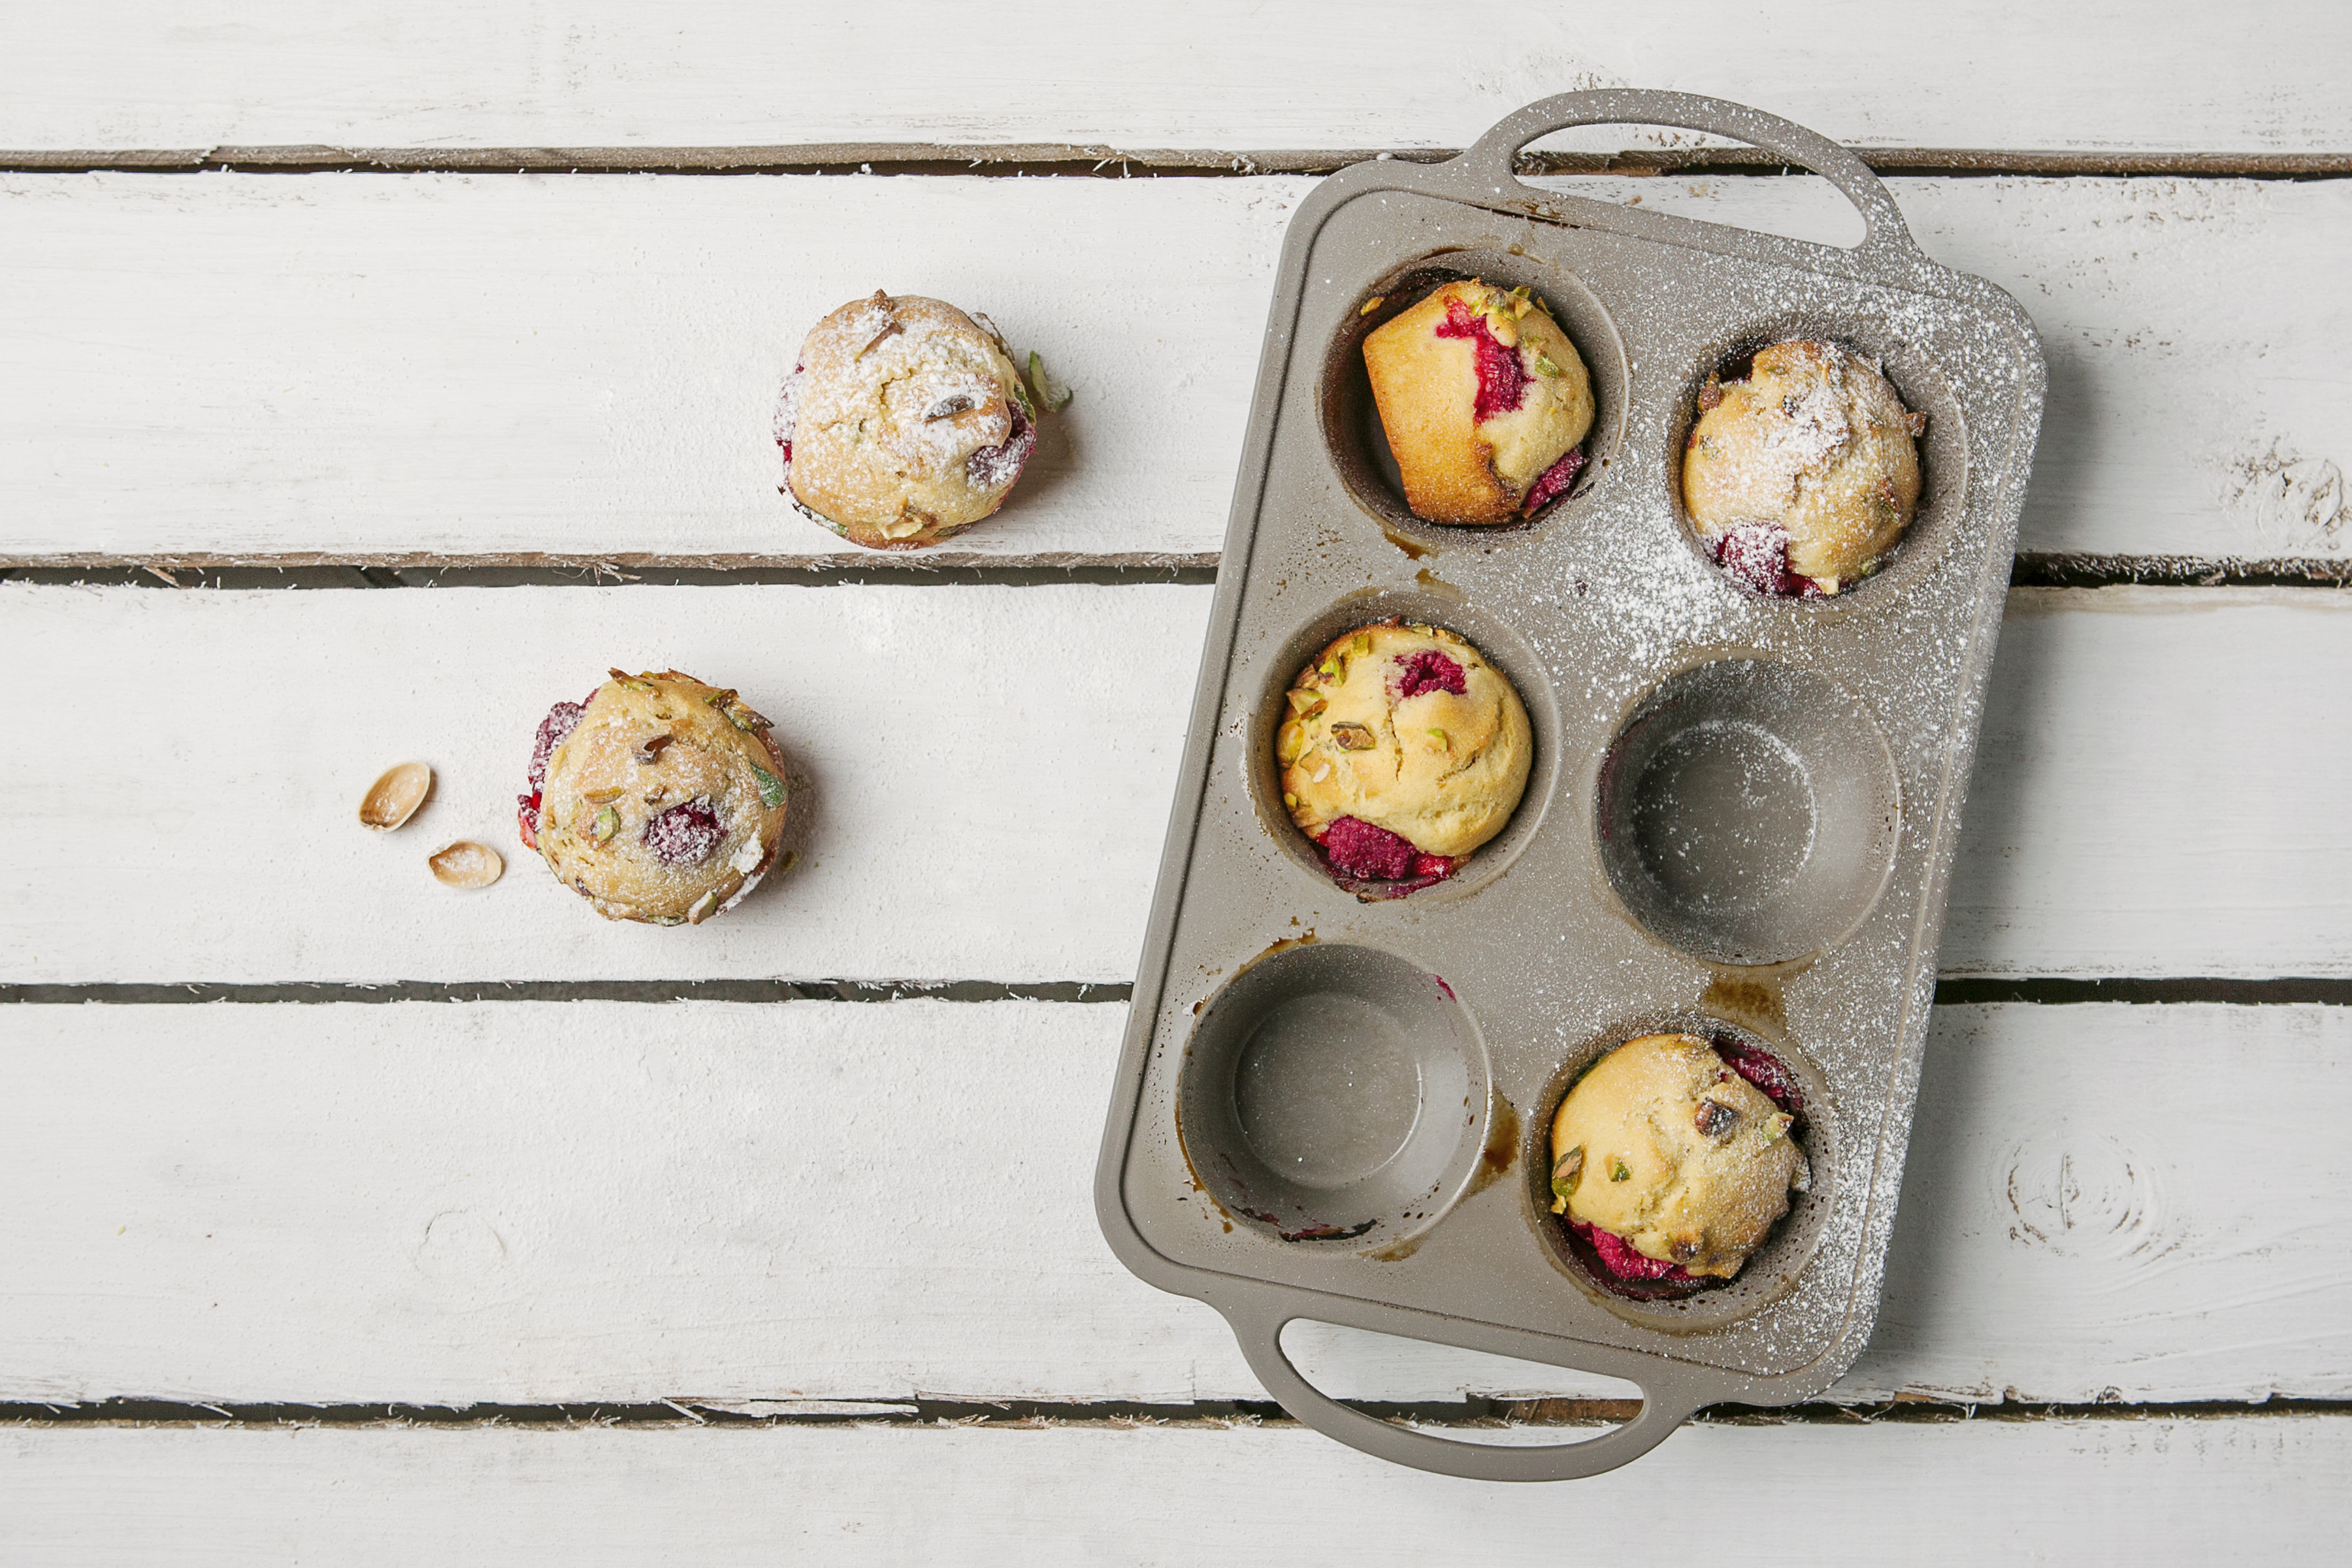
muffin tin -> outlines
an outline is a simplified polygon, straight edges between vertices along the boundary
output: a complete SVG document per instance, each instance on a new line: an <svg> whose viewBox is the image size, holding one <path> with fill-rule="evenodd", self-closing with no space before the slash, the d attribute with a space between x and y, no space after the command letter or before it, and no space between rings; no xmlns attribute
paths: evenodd
<svg viewBox="0 0 2352 1568"><path fill-rule="evenodd" d="M1824 1390L1860 1353L1874 1315L1917 1079L1946 887L2044 386L2032 324L2006 293L1926 259L1884 187L1855 155L1786 121L1708 98L1617 89L1564 95L1523 109L1445 164L1360 163L1318 186L1288 230L1180 781L1097 1179L1097 1215L1116 1252L1143 1279L1218 1308L1266 1388L1301 1420L1376 1456L1479 1479L1544 1479L1594 1475L1641 1455L1706 1403L1790 1404ZM1804 1088L1813 1185L1734 1281L1674 1300L1637 1300L1603 1286L1549 1209L1548 1124L1570 1082L1603 1050L1660 1027L1743 1040L1780 1058ZM1447 882L1400 899L1338 888L1282 806L1271 747L1290 677L1340 631L1397 614L1465 635L1516 683L1534 723L1538 757L1512 823ZM1706 559L1680 509L1678 458L1704 377L1788 336L1831 339L1880 362L1910 408L1927 414L1920 515L1886 567L1833 599L1771 600L1741 587ZM1406 511L1370 402L1359 351L1363 332L1449 275L1534 288L1591 368L1598 412L1580 482L1531 521L1502 531L1433 526ZM1592 1440L1541 1447L1465 1444L1381 1421L1315 1391L1282 1352L1282 1325L1305 1317L1631 1379L1645 1394L1635 1419ZM1846 250L1528 188L1512 174L1517 151L1549 131L1598 122L1668 125L1738 138L1828 177L1861 209L1868 237Z"/></svg>

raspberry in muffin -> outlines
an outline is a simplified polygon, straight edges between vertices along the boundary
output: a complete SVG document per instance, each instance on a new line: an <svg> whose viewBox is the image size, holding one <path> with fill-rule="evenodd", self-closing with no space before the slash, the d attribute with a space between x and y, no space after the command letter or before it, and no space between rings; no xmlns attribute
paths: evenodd
<svg viewBox="0 0 2352 1568"><path fill-rule="evenodd" d="M1611 1280L1687 1286L1731 1279L1789 1210L1790 1193L1809 1190L1811 1168L1796 1140L1804 1104L1791 1075L1775 1058L1740 1043L1717 1045L1691 1034L1654 1034L1629 1040L1601 1058L1564 1097L1551 1125L1553 1209L1590 1245Z"/></svg>
<svg viewBox="0 0 2352 1568"><path fill-rule="evenodd" d="M1594 405L1587 367L1544 303L1524 287L1508 291L1475 280L1450 282L1371 331L1362 344L1366 368L1385 436L1398 464L1411 510L1426 521L1456 525L1496 525L1529 516L1568 488L1585 461L1580 446L1594 422Z"/></svg>
<svg viewBox="0 0 2352 1568"><path fill-rule="evenodd" d="M1525 791L1533 756L1533 733L1524 705L1511 683L1468 642L1450 631L1393 620L1357 628L1333 642L1295 679L1276 742L1285 803L1295 823L1318 845L1337 880L1366 896L1397 896L1441 881L1504 827Z"/></svg>
<svg viewBox="0 0 2352 1568"><path fill-rule="evenodd" d="M801 510L856 543L876 549L914 549L938 542L994 512L1017 480L1035 445L1034 411L1018 371L993 326L940 300L878 292L833 311L810 331L782 395L775 433L783 456L787 493Z"/></svg>
<svg viewBox="0 0 2352 1568"><path fill-rule="evenodd" d="M1788 340L1757 353L1746 377L1725 383L1711 376L1702 391L1683 461L1684 503L1703 541L1727 574L1759 592L1780 596L1832 595L1876 569L1913 521L1922 485L1916 438L1925 428L1925 416L1909 412L1877 366L1830 343Z"/></svg>
<svg viewBox="0 0 2352 1568"><path fill-rule="evenodd" d="M582 703L557 703L539 727L529 774L530 792L520 798L519 825L521 841L605 918L667 925L695 924L740 901L775 860L787 809L782 763L765 720L729 689L716 689L675 670L630 676L617 669Z"/></svg>

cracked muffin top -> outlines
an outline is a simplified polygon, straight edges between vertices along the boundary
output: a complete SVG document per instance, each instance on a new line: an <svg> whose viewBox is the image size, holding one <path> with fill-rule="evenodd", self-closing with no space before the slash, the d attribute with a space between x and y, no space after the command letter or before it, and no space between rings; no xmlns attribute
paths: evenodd
<svg viewBox="0 0 2352 1568"><path fill-rule="evenodd" d="M1922 483L1915 438L1925 429L1925 416L1909 412L1877 366L1830 343L1788 340L1758 352L1747 377L1726 383L1708 378L1682 462L1685 507L1719 565L1748 586L1781 596L1833 595L1873 572L1900 540L1915 516Z"/></svg>
<svg viewBox="0 0 2352 1568"><path fill-rule="evenodd" d="M1639 1257L1701 1277L1731 1279L1789 1209L1790 1193L1810 1187L1811 1167L1790 1133L1794 1119L1706 1040L1689 1034L1653 1034L1630 1040L1601 1057L1565 1096L1553 1120L1551 1135L1553 1212L1612 1236ZM1659 1278L1671 1270L1642 1269Z"/></svg>
<svg viewBox="0 0 2352 1568"><path fill-rule="evenodd" d="M663 924L697 923L740 900L769 869L777 853L788 805L782 763L765 721L730 689L716 689L675 670L631 676L615 669L583 704L559 703L540 727L530 771L531 792L520 798L520 826L525 845L537 848L551 870L606 918Z"/></svg>
<svg viewBox="0 0 2352 1568"><path fill-rule="evenodd" d="M803 510L853 542L877 549L914 549L940 542L996 510L1019 477L1035 444L1034 412L1019 374L993 327L941 300L877 292L827 314L808 334L778 409L777 439L783 451L788 493Z"/></svg>
<svg viewBox="0 0 2352 1568"><path fill-rule="evenodd" d="M1529 719L1515 688L1469 641L1444 629L1391 620L1358 628L1336 639L1295 679L1276 742L1285 804L1296 824L1322 848L1336 872L1357 879L1391 880L1441 877L1502 830L1524 794L1535 749Z"/></svg>
<svg viewBox="0 0 2352 1568"><path fill-rule="evenodd" d="M1449 283L1372 331L1362 343L1366 368L1385 437L1397 461L1412 512L1430 521L1459 525L1506 524L1528 515L1569 487L1584 460L1580 446L1593 424L1594 405L1587 367L1542 300L1525 288L1506 290L1475 279Z"/></svg>

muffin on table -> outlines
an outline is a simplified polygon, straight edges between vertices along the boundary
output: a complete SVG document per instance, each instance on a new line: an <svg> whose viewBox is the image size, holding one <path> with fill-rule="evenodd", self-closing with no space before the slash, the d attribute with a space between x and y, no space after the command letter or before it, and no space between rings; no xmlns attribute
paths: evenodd
<svg viewBox="0 0 2352 1568"><path fill-rule="evenodd" d="M1364 361L1383 431L1400 468L1409 507L1417 517L1443 524L1483 526L1508 523L1532 514L1569 487L1585 461L1580 446L1594 422L1594 405L1588 369L1543 302L1524 287L1507 290L1474 279L1446 284L1370 332L1363 342Z"/></svg>
<svg viewBox="0 0 2352 1568"><path fill-rule="evenodd" d="M1593 1247L1604 1269L1618 1280L1695 1283L1732 1278L1790 1209L1790 1194L1811 1188L1811 1167L1792 1134L1804 1103L1793 1079L1777 1059L1745 1045L1720 1046L1691 1034L1663 1033L1631 1039L1602 1056L1566 1094L1551 1123L1551 1208Z"/></svg>
<svg viewBox="0 0 2352 1568"><path fill-rule="evenodd" d="M1922 482L1915 438L1925 430L1925 416L1909 412L1878 367L1832 343L1788 340L1758 352L1746 377L1725 383L1711 376L1702 391L1683 460L1682 488L1685 509L1713 556L1727 574L1756 591L1780 596L1826 596L1873 573L1899 542L1915 517Z"/></svg>
<svg viewBox="0 0 2352 1568"><path fill-rule="evenodd" d="M788 810L782 764L767 721L730 689L715 688L674 670L632 676L617 669L582 703L558 702L539 727L530 770L530 792L520 798L519 826L523 845L537 850L551 870L607 919L695 925L739 902L772 868Z"/></svg>
<svg viewBox="0 0 2352 1568"><path fill-rule="evenodd" d="M1383 883L1390 895L1412 891L1451 876L1472 853L1500 832L1518 805L1528 779L1535 745L1527 711L1513 685L1465 638L1441 628L1391 620L1357 628L1334 640L1294 681L1276 739L1284 803L1296 825L1316 844L1341 885Z"/></svg>
<svg viewBox="0 0 2352 1568"><path fill-rule="evenodd" d="M906 550L934 544L996 511L1019 477L1035 445L1034 409L1008 351L993 326L940 300L878 292L833 310L810 331L783 389L776 426L788 493L799 510L842 536L867 548Z"/></svg>

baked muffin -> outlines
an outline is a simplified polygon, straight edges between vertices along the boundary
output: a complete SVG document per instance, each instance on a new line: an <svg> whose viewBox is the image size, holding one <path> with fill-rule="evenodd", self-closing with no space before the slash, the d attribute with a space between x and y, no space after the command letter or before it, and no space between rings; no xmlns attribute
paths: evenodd
<svg viewBox="0 0 2352 1568"><path fill-rule="evenodd" d="M539 727L530 773L530 792L519 800L521 840L604 917L665 925L695 924L740 901L775 860L787 810L782 764L766 721L736 696L674 670L632 676L617 670L582 704L557 703Z"/></svg>
<svg viewBox="0 0 2352 1568"><path fill-rule="evenodd" d="M1748 377L1725 384L1711 376L1701 392L1682 468L1685 508L1720 565L1735 578L1762 593L1784 596L1832 595L1874 570L1899 541L1915 516L1922 482L1915 438L1925 429L1925 416L1908 412L1878 367L1831 343L1789 340L1757 353Z"/></svg>
<svg viewBox="0 0 2352 1568"><path fill-rule="evenodd" d="M786 490L801 510L856 543L877 549L916 549L937 542L995 511L1020 475L1035 444L1034 413L1020 374L994 326L939 300L878 292L832 311L811 331L783 390L775 430L784 460Z"/></svg>
<svg viewBox="0 0 2352 1568"><path fill-rule="evenodd" d="M1551 1125L1553 1207L1594 1247L1604 1268L1616 1279L1691 1283L1732 1278L1789 1209L1789 1194L1811 1187L1810 1166L1791 1133L1803 1103L1785 1068L1774 1059L1745 1046L1722 1047L1687 1034L1654 1034L1629 1040L1601 1058L1563 1099Z"/></svg>
<svg viewBox="0 0 2352 1568"><path fill-rule="evenodd" d="M1585 459L1580 446L1593 425L1594 406L1587 368L1545 304L1524 287L1508 291L1475 280L1449 283L1368 333L1363 344L1365 364L1384 433L1400 468L1411 510L1426 521L1456 525L1500 525L1530 514L1568 488Z"/></svg>
<svg viewBox="0 0 2352 1568"><path fill-rule="evenodd" d="M1393 620L1357 628L1334 641L1295 680L1276 741L1285 805L1343 884L1393 883L1385 893L1411 892L1444 878L1502 829L1523 795L1534 753L1531 726L1518 693L1472 644L1450 631Z"/></svg>

